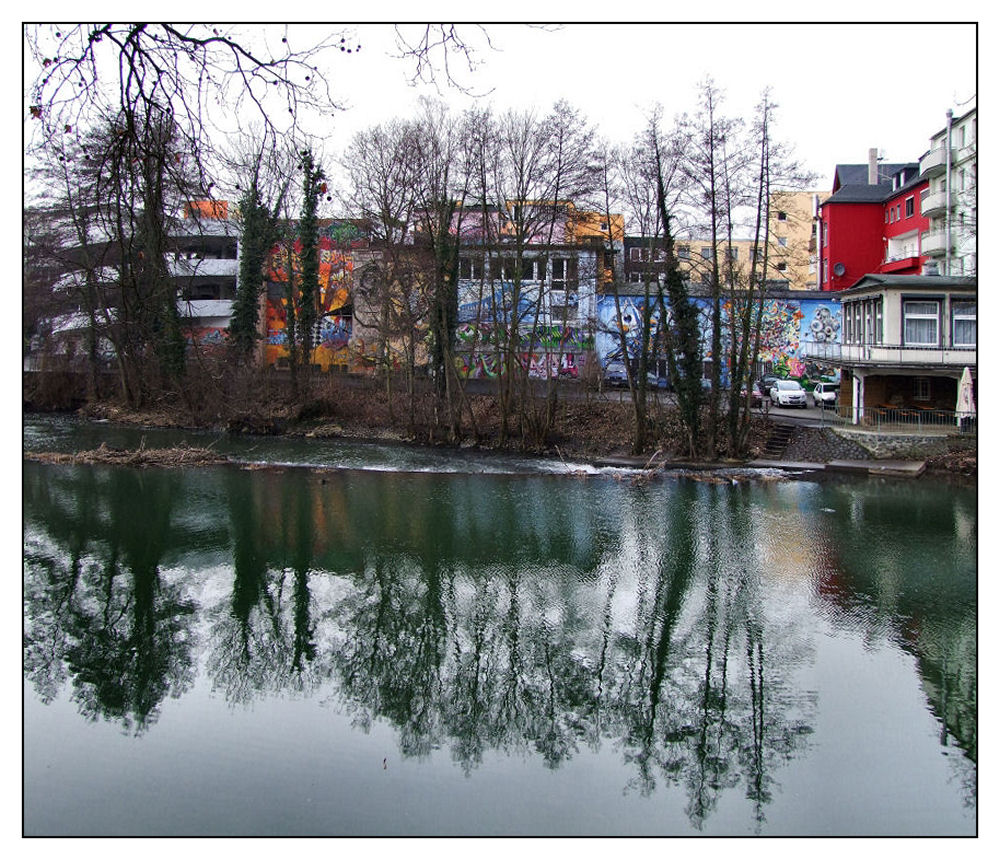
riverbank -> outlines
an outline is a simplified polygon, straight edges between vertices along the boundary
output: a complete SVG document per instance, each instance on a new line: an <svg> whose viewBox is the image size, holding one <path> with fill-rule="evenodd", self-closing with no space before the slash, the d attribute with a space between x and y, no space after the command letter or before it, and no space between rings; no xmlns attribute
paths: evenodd
<svg viewBox="0 0 1000 860"><path fill-rule="evenodd" d="M314 384L310 395L292 398L284 386L265 375L211 397L192 398L164 397L146 409L134 410L108 400L87 403L75 412L83 417L131 426L219 431L233 434L365 440L506 453L647 469L691 467L683 429L671 401L661 395L651 395L646 449L638 456L633 454L634 413L627 396L587 391L583 386L559 384L552 408L552 425L543 443L529 441L530 433L520 433L520 426L530 426L533 415L521 413L504 440L496 398L492 394L465 392L462 411L462 438L450 442L435 413L437 399L427 390L413 397L377 386L372 379L326 377ZM823 463L844 459L867 459L872 456L854 443L836 436L829 428L796 426L782 459ZM974 481L977 474L977 452L964 440L957 440L955 450L927 452L924 476ZM695 464L693 468L731 468L762 459L776 421L754 412L745 456L736 459L723 449L718 460ZM531 407L544 408L546 401L539 399Z"/></svg>

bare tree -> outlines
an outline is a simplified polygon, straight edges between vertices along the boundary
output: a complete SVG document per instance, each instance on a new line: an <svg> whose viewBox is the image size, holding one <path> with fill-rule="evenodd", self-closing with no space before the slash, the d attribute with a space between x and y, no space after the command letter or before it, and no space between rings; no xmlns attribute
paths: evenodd
<svg viewBox="0 0 1000 860"><path fill-rule="evenodd" d="M738 176L741 164L739 148L732 145L740 126L740 120L722 115L721 108L723 94L710 77L699 85L700 105L696 115L682 118L689 144L688 156L683 165L692 185L692 206L706 218L710 237L711 257L708 261L711 308L711 384L709 400L706 447L708 456L714 458L718 450L718 429L722 379L722 282L720 261L723 245L721 236L726 235L725 253L730 254L732 236L733 210L740 203L733 195L738 192Z"/></svg>

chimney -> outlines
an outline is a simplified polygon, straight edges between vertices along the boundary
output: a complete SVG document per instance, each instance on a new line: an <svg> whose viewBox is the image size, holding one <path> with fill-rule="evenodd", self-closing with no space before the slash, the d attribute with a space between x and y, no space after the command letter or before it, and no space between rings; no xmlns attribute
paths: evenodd
<svg viewBox="0 0 1000 860"><path fill-rule="evenodd" d="M869 159L868 182L871 185L875 185L879 184L878 173L878 148L869 148Z"/></svg>

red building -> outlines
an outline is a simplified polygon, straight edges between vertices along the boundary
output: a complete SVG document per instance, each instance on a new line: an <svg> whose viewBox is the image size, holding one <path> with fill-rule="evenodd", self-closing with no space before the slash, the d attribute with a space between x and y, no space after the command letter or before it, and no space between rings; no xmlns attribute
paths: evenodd
<svg viewBox="0 0 1000 860"><path fill-rule="evenodd" d="M920 235L928 229L928 219L920 213L921 192L927 188L927 180L920 178L919 163L880 164L872 149L868 165L837 165L832 195L820 205L819 244L820 288L825 291L845 290L867 274L920 274L925 259L920 252Z"/></svg>

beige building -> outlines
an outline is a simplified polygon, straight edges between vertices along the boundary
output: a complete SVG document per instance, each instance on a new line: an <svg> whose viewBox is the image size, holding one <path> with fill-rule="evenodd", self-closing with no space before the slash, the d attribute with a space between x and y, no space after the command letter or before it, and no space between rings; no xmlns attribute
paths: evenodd
<svg viewBox="0 0 1000 860"><path fill-rule="evenodd" d="M814 226L818 205L829 196L829 192L809 191L782 191L772 193L769 213L770 219L767 284L771 288L798 290L818 290ZM691 284L709 286L711 282L712 254L711 239L706 237L680 237L674 240L679 263ZM654 254L652 272L659 273L659 264L666 263L662 250L649 246L657 244L639 237L632 237L625 240L625 281L642 282L650 271L649 254ZM727 262L732 260L737 282L745 280L749 272L754 244L751 239L736 239L731 243L720 241L719 267L723 284L728 285Z"/></svg>

